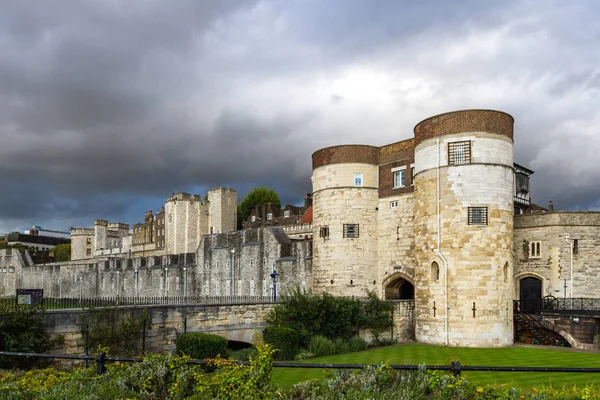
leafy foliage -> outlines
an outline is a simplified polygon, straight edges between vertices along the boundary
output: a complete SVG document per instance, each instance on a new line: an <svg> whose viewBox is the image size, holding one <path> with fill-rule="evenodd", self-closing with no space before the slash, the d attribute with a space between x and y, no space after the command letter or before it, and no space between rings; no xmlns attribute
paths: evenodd
<svg viewBox="0 0 600 400"><path fill-rule="evenodd" d="M361 325L370 330L374 338L374 344L378 346L381 333L391 328L393 322L391 314L392 308L392 303L379 299L377 295L374 291L367 291L368 300L364 306L363 312L364 311Z"/></svg>
<svg viewBox="0 0 600 400"><path fill-rule="evenodd" d="M252 359L249 366L238 365L220 358L208 361L216 367L222 370L218 373L214 374L198 375L198 385L196 389L197 394L193 399L224 399L239 400L243 399L256 400L280 398L282 394L275 392L271 384L272 368L272 362L275 351L269 344L257 345L258 355Z"/></svg>
<svg viewBox="0 0 600 400"><path fill-rule="evenodd" d="M298 332L301 345L307 346L312 336L319 335L332 339L341 338L345 340L357 335L362 312L362 304L359 300L339 297L335 297L327 293L320 295L314 295L299 288L296 288L282 297L282 302L277 304L274 310L268 317L268 321L272 324L292 328Z"/></svg>
<svg viewBox="0 0 600 400"><path fill-rule="evenodd" d="M317 335L311 338L308 348L309 353L317 357L361 351L367 349L367 344L365 340L359 337L354 337L346 341L338 338L334 342L322 336Z"/></svg>
<svg viewBox="0 0 600 400"><path fill-rule="evenodd" d="M70 399L74 400L93 399L193 399L197 400L212 399L250 400L275 399L322 399L326 400L349 399L356 400L377 399L389 400L406 399L456 400L460 399L489 400L540 400L555 399L572 400L579 399L588 400L600 398L600 388L594 385L576 386L542 386L523 390L507 385L482 385L439 371L429 372L422 368L410 371L395 371L385 365L371 366L361 370L334 370L325 377L300 383L288 390L278 391L271 384L274 350L269 344L257 346L257 354L248 365L239 365L221 358L207 360L219 371L212 374L205 374L195 366L186 364L187 358L162 355L150 355L141 362L125 364L116 363L107 367L107 373L101 376L95 375L93 369L77 369L70 373L60 372L51 369L33 370L28 372L16 371L0 371L0 399L36 399L41 398L49 400Z"/></svg>
<svg viewBox="0 0 600 400"><path fill-rule="evenodd" d="M55 262L71 261L71 244L69 243L67 244L60 244L54 247L49 251L54 254Z"/></svg>
<svg viewBox="0 0 600 400"><path fill-rule="evenodd" d="M5 351L35 353L44 353L51 349L53 345L49 335L46 331L46 326L44 318L44 310L40 308L32 306L27 306L16 308L8 308L6 304L0 307L0 350ZM39 360L20 358L6 358L2 357L0 360L0 366L8 365L14 367L30 368L34 365L40 365Z"/></svg>
<svg viewBox="0 0 600 400"><path fill-rule="evenodd" d="M117 307L92 310L81 318L82 330L85 342L84 344L87 349L95 349L99 347L107 347L112 355L124 355L129 356L141 353L141 348L140 339L142 336L147 314L145 310L139 315L129 310L124 310Z"/></svg>
<svg viewBox="0 0 600 400"><path fill-rule="evenodd" d="M275 207L280 208L281 206L281 202L277 193L272 189L264 187L257 187L250 191L243 200L239 203L237 215L238 221L238 229L241 229L243 221L247 219L255 206L263 205L272 202Z"/></svg>
<svg viewBox="0 0 600 400"><path fill-rule="evenodd" d="M221 336L196 332L180 334L177 338L176 345L177 354L180 354L188 356L194 359L200 359L213 358L227 353L227 340Z"/></svg>
<svg viewBox="0 0 600 400"><path fill-rule="evenodd" d="M263 330L263 336L265 343L272 344L276 350L275 357L278 360L293 360L298 352L299 350L299 341L298 332L290 328L282 326L269 326Z"/></svg>

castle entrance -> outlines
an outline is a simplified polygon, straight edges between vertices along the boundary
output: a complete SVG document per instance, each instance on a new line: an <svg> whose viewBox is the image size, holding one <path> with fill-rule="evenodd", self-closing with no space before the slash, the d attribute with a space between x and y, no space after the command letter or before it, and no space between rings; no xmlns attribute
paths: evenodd
<svg viewBox="0 0 600 400"><path fill-rule="evenodd" d="M527 313L539 313L541 309L542 291L542 282L540 279L533 277L527 277L519 280L521 311Z"/></svg>
<svg viewBox="0 0 600 400"><path fill-rule="evenodd" d="M385 300L414 300L414 288L413 284L409 281L402 274L398 274L389 278L385 287Z"/></svg>

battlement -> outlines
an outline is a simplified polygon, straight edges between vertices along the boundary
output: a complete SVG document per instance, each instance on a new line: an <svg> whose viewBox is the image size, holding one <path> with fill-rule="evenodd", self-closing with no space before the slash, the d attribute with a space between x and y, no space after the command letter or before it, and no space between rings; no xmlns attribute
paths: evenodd
<svg viewBox="0 0 600 400"><path fill-rule="evenodd" d="M109 229L125 230L129 230L129 224L116 222L114 223L109 223L108 226Z"/></svg>
<svg viewBox="0 0 600 400"><path fill-rule="evenodd" d="M202 202L202 198L201 195L196 194L192 194L184 192L180 192L168 197L167 202L171 202L179 200L180 201L197 201Z"/></svg>
<svg viewBox="0 0 600 400"><path fill-rule="evenodd" d="M94 235L94 229L92 228L71 228L71 236L75 236L86 235L84 236Z"/></svg>
<svg viewBox="0 0 600 400"><path fill-rule="evenodd" d="M108 222L107 220L99 219L100 220L95 220L94 225L97 226L108 226Z"/></svg>

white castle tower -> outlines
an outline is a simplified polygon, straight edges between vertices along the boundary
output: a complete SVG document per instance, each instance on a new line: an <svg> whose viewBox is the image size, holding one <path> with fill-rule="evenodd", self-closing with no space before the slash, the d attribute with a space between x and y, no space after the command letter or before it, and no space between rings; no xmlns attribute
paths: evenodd
<svg viewBox="0 0 600 400"><path fill-rule="evenodd" d="M416 256L415 293L416 339L421 342L459 346L505 346L513 343L512 302L513 205L513 118L505 113L489 110L466 110L437 115L421 122L415 126L415 172L414 215Z"/></svg>

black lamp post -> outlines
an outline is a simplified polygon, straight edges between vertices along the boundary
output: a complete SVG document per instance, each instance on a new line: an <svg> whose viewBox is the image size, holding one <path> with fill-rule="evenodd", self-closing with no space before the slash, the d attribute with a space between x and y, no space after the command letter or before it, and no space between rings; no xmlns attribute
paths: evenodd
<svg viewBox="0 0 600 400"><path fill-rule="evenodd" d="M270 275L271 278L273 282L273 301L276 302L277 298L277 281L279 275L280 275L274 268L273 271Z"/></svg>

